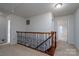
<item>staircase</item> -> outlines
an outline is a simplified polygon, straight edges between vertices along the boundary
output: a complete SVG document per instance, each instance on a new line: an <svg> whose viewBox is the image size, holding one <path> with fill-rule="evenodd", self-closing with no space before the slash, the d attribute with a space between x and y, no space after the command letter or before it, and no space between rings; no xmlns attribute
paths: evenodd
<svg viewBox="0 0 79 59"><path fill-rule="evenodd" d="M56 32L55 33L52 33L52 35L48 37L50 37L45 40L47 39L37 46L36 48L40 47L42 44L44 44L46 41L49 40L50 38L52 38L52 44L51 47L46 50L45 53L49 54L50 55L53 56L55 52L55 49L56 49ZM55 36L54 36L55 35ZM53 36L54 36L54 37Z"/></svg>
<svg viewBox="0 0 79 59"><path fill-rule="evenodd" d="M56 49L56 32L22 32L22 31L17 31L17 42L18 42L18 44L25 45L25 46L35 49L36 50L49 54L49 55L53 56L55 52L55 49ZM43 39L43 41L41 39ZM41 37L42 36L42 38ZM40 39L39 39L40 38ZM40 41L39 40L40 40ZM42 41L42 42L41 42Z"/></svg>
<svg viewBox="0 0 79 59"><path fill-rule="evenodd" d="M57 44L56 41L56 31L55 33L55 37L52 37L53 41L52 40L53 43L51 47L47 50L46 49L46 53L52 56L54 55Z"/></svg>

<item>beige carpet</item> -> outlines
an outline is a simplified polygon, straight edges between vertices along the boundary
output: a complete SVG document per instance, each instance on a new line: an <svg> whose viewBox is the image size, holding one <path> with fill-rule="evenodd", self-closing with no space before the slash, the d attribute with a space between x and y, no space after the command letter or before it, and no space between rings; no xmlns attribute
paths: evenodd
<svg viewBox="0 0 79 59"><path fill-rule="evenodd" d="M16 44L18 45L0 45L0 56L48 56L50 55L37 51L32 49L21 45ZM58 41L57 43L57 47L54 55L57 56L79 56L79 50L77 50L74 46L63 41Z"/></svg>
<svg viewBox="0 0 79 59"><path fill-rule="evenodd" d="M58 41L57 43L57 47L55 52L55 56L78 56L79 55L79 51L74 47L74 45L69 44L63 41Z"/></svg>
<svg viewBox="0 0 79 59"><path fill-rule="evenodd" d="M0 48L0 56L49 56L49 55L35 50L29 48L21 45L16 44L18 45L1 45Z"/></svg>

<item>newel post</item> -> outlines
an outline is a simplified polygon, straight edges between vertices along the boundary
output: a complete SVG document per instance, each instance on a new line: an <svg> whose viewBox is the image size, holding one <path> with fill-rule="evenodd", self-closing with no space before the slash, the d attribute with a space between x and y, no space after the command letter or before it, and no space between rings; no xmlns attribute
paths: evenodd
<svg viewBox="0 0 79 59"><path fill-rule="evenodd" d="M53 47L54 46L53 43L54 41L53 40L53 36L54 32L51 32L52 39L51 43L53 44L51 46Z"/></svg>
<svg viewBox="0 0 79 59"><path fill-rule="evenodd" d="M56 31L55 34L55 49L57 47L56 36Z"/></svg>

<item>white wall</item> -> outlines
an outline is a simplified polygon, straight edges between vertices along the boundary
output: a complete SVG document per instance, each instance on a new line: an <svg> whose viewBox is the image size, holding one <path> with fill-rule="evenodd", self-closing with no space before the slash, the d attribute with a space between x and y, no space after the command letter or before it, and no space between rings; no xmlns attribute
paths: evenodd
<svg viewBox="0 0 79 59"><path fill-rule="evenodd" d="M10 43L12 44L16 44L17 42L17 36L16 31L25 31L32 32L30 31L35 32L48 32L57 30L57 26L56 28L57 24L56 26L56 21L61 22L62 20L64 25L64 21L66 24L66 21L68 25L65 26L68 26L67 31L68 31L67 36L68 39L67 39L69 43L74 43L74 40L77 46L79 41L78 40L79 35L78 37L79 34L78 33L79 28L76 27L78 27L79 23L78 17L79 13L78 15L79 11L78 10L75 14L76 18L75 16L76 20L75 24L76 23L75 27L78 28L76 30L75 36L76 38L76 42L74 39L74 15L63 16L61 17L56 17L54 21L54 18L51 12L39 15L28 18L29 20L30 18L30 25L26 25L26 20L28 19L25 19L22 17L10 14L11 15L7 15L7 19L5 16L1 16L0 14L0 25L1 23L0 28L1 26L0 31L1 34L0 35L2 38L4 36L7 40L7 32L6 34L7 30L6 29L8 28L6 28L8 24L7 23L8 21L6 20L11 20L11 28L10 31L11 29L10 35L11 33L11 39L10 37L11 41ZM4 34L2 34L3 31ZM55 26L55 30L54 28Z"/></svg>
<svg viewBox="0 0 79 59"><path fill-rule="evenodd" d="M26 30L30 32L50 32L51 30L52 18L52 13L48 12L50 13L47 13L35 16L28 18L30 21L30 25L27 25L27 26Z"/></svg>
<svg viewBox="0 0 79 59"><path fill-rule="evenodd" d="M68 42L73 43L74 41L74 29L73 28L74 24L73 26L74 20L74 16L72 15L64 16L60 17L56 17L54 21L54 18L51 12L47 13L35 16L28 18L29 20L30 18L30 25L26 25L26 21L27 19L22 18L24 17L20 17L15 15L9 14L11 15L7 15L7 18L3 16L0 16L0 21L2 25L1 28L5 28L1 30L0 31L0 32L4 32L5 33L0 35L0 36L3 35L6 37L7 37L6 34L7 30L6 29L8 28L6 28L8 24L5 23L9 21L6 20L11 20L11 27L10 31L11 29L10 35L11 33L11 39L10 37L11 41L11 44L16 44L17 42L17 36L16 31L27 31L32 32L30 31L35 32L46 32L55 31L56 29L56 19L57 21L60 20L58 21L62 20L63 22L67 21L68 25ZM54 31L54 26L55 26L55 30ZM55 21L55 25L54 24Z"/></svg>
<svg viewBox="0 0 79 59"><path fill-rule="evenodd" d="M0 13L0 43L5 43L7 42L7 20L5 15L1 12ZM4 42L2 42L2 39L5 39Z"/></svg>
<svg viewBox="0 0 79 59"><path fill-rule="evenodd" d="M77 9L75 13L75 34L74 32L75 36L75 44L78 49L79 49L79 9Z"/></svg>
<svg viewBox="0 0 79 59"><path fill-rule="evenodd" d="M7 20L10 20L11 21L11 25L9 26L11 26L10 31L10 35L11 33L10 37L11 35L10 42L12 44L16 44L17 42L17 36L16 31L22 31L35 32L50 32L52 27L51 28L52 20L52 13L46 13L44 14L32 17L28 18L30 19L30 25L26 25L26 20L28 19L23 19L25 18L21 17L14 15L11 14L7 16Z"/></svg>
<svg viewBox="0 0 79 59"><path fill-rule="evenodd" d="M73 17L75 17L73 13L72 15L68 16L68 43L75 44L75 43L74 30L75 29L74 26L75 28L75 24L74 21L75 23L75 18Z"/></svg>
<svg viewBox="0 0 79 59"><path fill-rule="evenodd" d="M55 17L55 30L56 30L58 35L57 36L58 40L68 41L66 42L73 44L74 44L74 15L66 15L68 16ZM62 32L61 32L59 27L61 27L62 25Z"/></svg>
<svg viewBox="0 0 79 59"><path fill-rule="evenodd" d="M26 31L26 20L24 18L14 15L11 14L7 16L7 19L11 21L10 27L11 25L10 32L10 38L11 36L10 40L11 45L12 44L16 44L17 42L17 36L16 31Z"/></svg>

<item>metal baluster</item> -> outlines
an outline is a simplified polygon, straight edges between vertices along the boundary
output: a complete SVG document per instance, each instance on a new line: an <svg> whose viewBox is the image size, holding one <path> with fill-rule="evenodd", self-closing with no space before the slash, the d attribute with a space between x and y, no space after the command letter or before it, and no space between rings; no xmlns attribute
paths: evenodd
<svg viewBox="0 0 79 59"><path fill-rule="evenodd" d="M18 32L18 43L20 43L20 32Z"/></svg>
<svg viewBox="0 0 79 59"><path fill-rule="evenodd" d="M51 44L51 42L50 44L51 39L50 37L49 42L49 49ZM50 34L47 35L50 36Z"/></svg>
<svg viewBox="0 0 79 59"><path fill-rule="evenodd" d="M23 40L22 31L21 33L22 40L22 44L23 44Z"/></svg>
<svg viewBox="0 0 79 59"><path fill-rule="evenodd" d="M29 32L28 35L28 44L30 44L29 41Z"/></svg>
<svg viewBox="0 0 79 59"><path fill-rule="evenodd" d="M30 33L31 39L30 38L31 46L32 48L32 41L33 37L32 39L33 35L33 34Z"/></svg>
<svg viewBox="0 0 79 59"><path fill-rule="evenodd" d="M32 40L31 36L32 38L32 34L30 33L29 32L29 36L31 39L29 39L30 46L30 48L32 44L31 40Z"/></svg>
<svg viewBox="0 0 79 59"><path fill-rule="evenodd" d="M44 44L44 52L46 49L46 41ZM45 36L44 35L46 34L43 34L44 42L45 40Z"/></svg>
<svg viewBox="0 0 79 59"><path fill-rule="evenodd" d="M33 41L33 35L34 34L30 33L31 39L30 38L31 46L32 48L33 46L32 43L33 45L32 39Z"/></svg>
<svg viewBox="0 0 79 59"><path fill-rule="evenodd" d="M46 51L48 49L49 43L49 39L46 43ZM46 34L46 40L48 38L47 35L49 34Z"/></svg>
<svg viewBox="0 0 79 59"><path fill-rule="evenodd" d="M38 47L39 41L39 39L38 41L39 37L39 34L37 34L37 45ZM37 49L38 49L39 48L37 48Z"/></svg>
<svg viewBox="0 0 79 59"><path fill-rule="evenodd" d="M21 40L20 44L22 44L22 31L21 34Z"/></svg>
<svg viewBox="0 0 79 59"><path fill-rule="evenodd" d="M24 46L23 41L23 32L22 35L22 43Z"/></svg>
<svg viewBox="0 0 79 59"><path fill-rule="evenodd" d="M45 51L48 47L48 44L49 40L45 42L46 44L46 48ZM45 38L46 36L45 40L46 39L48 38L47 35L49 34L45 34Z"/></svg>
<svg viewBox="0 0 79 59"><path fill-rule="evenodd" d="M25 32L24 35L24 45L27 45L25 44L25 40L26 36L25 38L26 34Z"/></svg>
<svg viewBox="0 0 79 59"><path fill-rule="evenodd" d="M25 46L25 33L23 33L23 43Z"/></svg>
<svg viewBox="0 0 79 59"><path fill-rule="evenodd" d="M18 32L17 34L17 44L18 42Z"/></svg>
<svg viewBox="0 0 79 59"><path fill-rule="evenodd" d="M27 39L27 45L28 43L28 32L26 37Z"/></svg>
<svg viewBox="0 0 79 59"><path fill-rule="evenodd" d="M36 47L37 45L37 33L36 35Z"/></svg>
<svg viewBox="0 0 79 59"><path fill-rule="evenodd" d="M37 33L37 40L36 38L37 42L37 46L38 46L38 39L39 35ZM38 49L39 48L37 48L37 49Z"/></svg>
<svg viewBox="0 0 79 59"><path fill-rule="evenodd" d="M37 33L36 32L35 37L34 42L35 40L34 44L35 43L34 49L36 47L37 39Z"/></svg>
<svg viewBox="0 0 79 59"><path fill-rule="evenodd" d="M21 44L21 33L19 31L20 36L19 34L19 44Z"/></svg>
<svg viewBox="0 0 79 59"><path fill-rule="evenodd" d="M50 48L50 44L51 40L50 39L52 38L49 38L48 46L48 50ZM47 34L48 37L52 35L48 34Z"/></svg>

